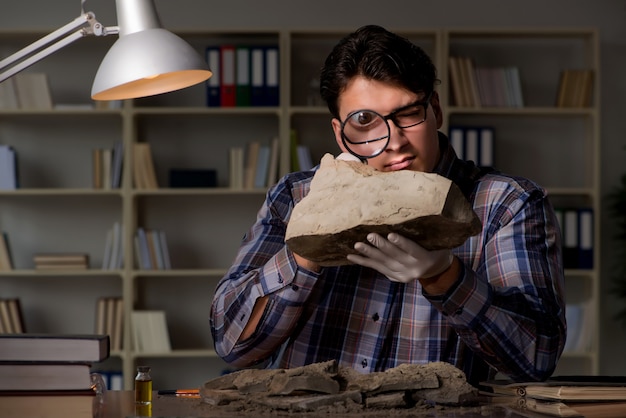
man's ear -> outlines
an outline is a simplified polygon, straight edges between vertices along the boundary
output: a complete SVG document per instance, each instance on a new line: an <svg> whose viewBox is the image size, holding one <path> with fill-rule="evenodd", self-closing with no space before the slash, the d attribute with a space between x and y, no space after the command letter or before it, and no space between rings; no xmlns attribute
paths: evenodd
<svg viewBox="0 0 626 418"><path fill-rule="evenodd" d="M443 123L443 114L440 103L438 92L435 90L432 94L430 101L430 106L432 109L436 118L437 124L437 129L440 129Z"/></svg>
<svg viewBox="0 0 626 418"><path fill-rule="evenodd" d="M334 133L335 135L335 139L338 146L341 150L343 152L348 152L345 148L342 140L341 133L341 123L338 119L334 118L331 121L331 125Z"/></svg>

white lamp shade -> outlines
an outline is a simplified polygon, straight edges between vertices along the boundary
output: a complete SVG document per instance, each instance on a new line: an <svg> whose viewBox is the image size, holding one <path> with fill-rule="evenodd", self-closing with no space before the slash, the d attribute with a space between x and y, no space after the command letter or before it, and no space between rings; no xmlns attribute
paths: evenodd
<svg viewBox="0 0 626 418"><path fill-rule="evenodd" d="M92 88L92 100L121 100L154 95L181 89L207 80L212 74L207 64L191 46L179 37L162 28L153 28L127 34L120 37L111 48L103 60L97 72Z"/></svg>

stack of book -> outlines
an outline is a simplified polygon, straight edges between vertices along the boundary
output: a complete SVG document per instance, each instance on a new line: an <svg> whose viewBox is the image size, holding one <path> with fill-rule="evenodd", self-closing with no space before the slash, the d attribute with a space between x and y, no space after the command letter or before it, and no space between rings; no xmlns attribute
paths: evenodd
<svg viewBox="0 0 626 418"><path fill-rule="evenodd" d="M277 182L279 159L279 139L276 137L271 140L269 144L263 144L258 141L251 141L244 147L232 147L229 151L229 187L237 189L242 189L265 188L273 185Z"/></svg>
<svg viewBox="0 0 626 418"><path fill-rule="evenodd" d="M145 142L133 143L133 179L135 188L140 189L156 189L159 187L156 175L154 161L150 144Z"/></svg>
<svg viewBox="0 0 626 418"><path fill-rule="evenodd" d="M92 184L94 189L113 189L122 187L121 186L123 155L123 145L122 141L117 141L113 148L97 148L92 151L93 165L93 175Z"/></svg>
<svg viewBox="0 0 626 418"><path fill-rule="evenodd" d="M0 338L0 391L2 395L16 392L22 395L59 392L66 393L84 392L88 394L92 393L91 372L92 365L108 358L110 352L109 337L102 335L29 334L2 334Z"/></svg>
<svg viewBox="0 0 626 418"><path fill-rule="evenodd" d="M38 253L33 256L33 260L35 265L35 270L86 270L89 266L89 259L88 254L84 253Z"/></svg>
<svg viewBox="0 0 626 418"><path fill-rule="evenodd" d="M134 238L135 252L137 256L137 264L140 269L155 270L167 270L171 269L171 262L165 232L161 230L153 229L151 230L139 227Z"/></svg>

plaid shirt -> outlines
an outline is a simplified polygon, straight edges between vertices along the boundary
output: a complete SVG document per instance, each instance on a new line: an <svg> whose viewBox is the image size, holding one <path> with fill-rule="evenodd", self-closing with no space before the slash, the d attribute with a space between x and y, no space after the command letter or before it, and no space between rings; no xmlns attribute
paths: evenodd
<svg viewBox="0 0 626 418"><path fill-rule="evenodd" d="M226 361L239 368L270 361L283 369L334 359L340 364L364 373L383 370L407 363L448 362L463 370L472 385L494 376L496 370L520 381L543 380L553 372L565 342L564 289L559 226L545 192L531 181L494 172L481 173L472 163L458 159L445 136L440 134L442 158L434 171L454 181L466 194L483 225L482 232L452 251L463 263L463 270L456 284L442 297L425 296L418 280L406 284L393 282L374 270L355 265L322 268L319 274L298 267L284 242L286 228L293 206L308 193L313 171L287 174L269 193L256 221L244 238L233 265L218 284L211 311L211 328L217 353ZM254 334L242 342L238 339L250 316L256 299L269 294L268 305Z"/></svg>

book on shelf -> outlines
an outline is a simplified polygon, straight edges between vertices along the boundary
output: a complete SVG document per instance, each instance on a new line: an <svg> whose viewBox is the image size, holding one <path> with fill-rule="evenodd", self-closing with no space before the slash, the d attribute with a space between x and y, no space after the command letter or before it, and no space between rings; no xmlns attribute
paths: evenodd
<svg viewBox="0 0 626 418"><path fill-rule="evenodd" d="M114 270L122 268L124 264L124 252L123 225L119 222L115 221L111 229L108 230L105 237L104 251L101 269L103 270Z"/></svg>
<svg viewBox="0 0 626 418"><path fill-rule="evenodd" d="M155 310L140 310L131 312L131 322L132 326L131 331L133 346L134 350L145 353L156 353L171 352L171 347L165 311Z"/></svg>
<svg viewBox="0 0 626 418"><path fill-rule="evenodd" d="M15 82L14 78L9 78L0 83L0 109L19 109L19 102L16 89Z"/></svg>
<svg viewBox="0 0 626 418"><path fill-rule="evenodd" d="M8 298L4 299L0 299L0 334L21 334L25 332L25 328L20 299L18 298Z"/></svg>
<svg viewBox="0 0 626 418"><path fill-rule="evenodd" d="M5 231L0 234L0 271L11 271L13 268L13 263L9 245L8 235Z"/></svg>
<svg viewBox="0 0 626 418"><path fill-rule="evenodd" d="M465 107L480 107L481 105L473 60L469 57L457 56L450 56L448 60L449 66L451 90L452 90L452 97L456 106Z"/></svg>
<svg viewBox="0 0 626 418"><path fill-rule="evenodd" d="M581 108L591 106L592 102L594 75L594 71L586 69L567 69L560 72L556 102L556 106L562 108Z"/></svg>
<svg viewBox="0 0 626 418"><path fill-rule="evenodd" d="M84 269L88 269L89 265L89 255L86 253L38 253L33 256L33 260L36 270L43 270L49 269L54 270L61 270L66 269L70 270L77 269L83 270Z"/></svg>
<svg viewBox="0 0 626 418"><path fill-rule="evenodd" d="M27 333L23 334L0 334L0 362L69 362L92 363L103 361L109 357L110 349L110 341L109 336L96 334L53 334Z"/></svg>
<svg viewBox="0 0 626 418"><path fill-rule="evenodd" d="M162 270L171 269L171 262L165 232L157 229L146 229L139 226L134 238L135 252L137 257L136 261L139 268L149 270Z"/></svg>
<svg viewBox="0 0 626 418"><path fill-rule="evenodd" d="M123 299L120 297L99 297L96 302L96 309L95 332L98 335L108 335L110 342L110 350L115 351L121 351L123 347Z"/></svg>
<svg viewBox="0 0 626 418"><path fill-rule="evenodd" d="M145 142L133 143L133 177L135 188L140 189L158 189L158 183L150 144Z"/></svg>
<svg viewBox="0 0 626 418"><path fill-rule="evenodd" d="M4 418L15 417L61 418L92 418L96 416L95 391L90 389L86 391L59 392L46 393L38 392L26 396L22 393L3 394L0 399L2 406L2 412L0 412L0 417Z"/></svg>
<svg viewBox="0 0 626 418"><path fill-rule="evenodd" d="M76 362L54 363L35 362L21 363L0 361L0 391L45 391L49 390L64 391L71 391L90 390L91 386L91 365L87 363Z"/></svg>
<svg viewBox="0 0 626 418"><path fill-rule="evenodd" d="M514 66L498 67L490 67L478 66L474 69L481 105L485 107L524 107L524 101L519 68Z"/></svg>
<svg viewBox="0 0 626 418"><path fill-rule="evenodd" d="M542 382L515 382L505 379L497 379L481 382L481 385L491 389L493 394L515 396L526 398L558 401L583 402L626 401L626 376L602 376L564 375L562 376L554 376Z"/></svg>
<svg viewBox="0 0 626 418"><path fill-rule="evenodd" d="M53 103L48 82L47 74L38 72L23 72L15 75L14 78L18 101L21 109L38 109L49 110L53 109Z"/></svg>
<svg viewBox="0 0 626 418"><path fill-rule="evenodd" d="M17 156L15 150L12 146L0 144L0 190L14 190L18 188Z"/></svg>
<svg viewBox="0 0 626 418"><path fill-rule="evenodd" d="M243 185L245 189L252 189L255 185L255 181L256 169L258 162L258 158L259 152L261 145L259 141L249 141L245 149L245 162L243 174L244 174L244 183Z"/></svg>
<svg viewBox="0 0 626 418"><path fill-rule="evenodd" d="M269 187L275 184L278 180L279 170L280 148L280 142L278 137L274 137L271 142L270 147L270 157L267 177L267 181L266 186Z"/></svg>

